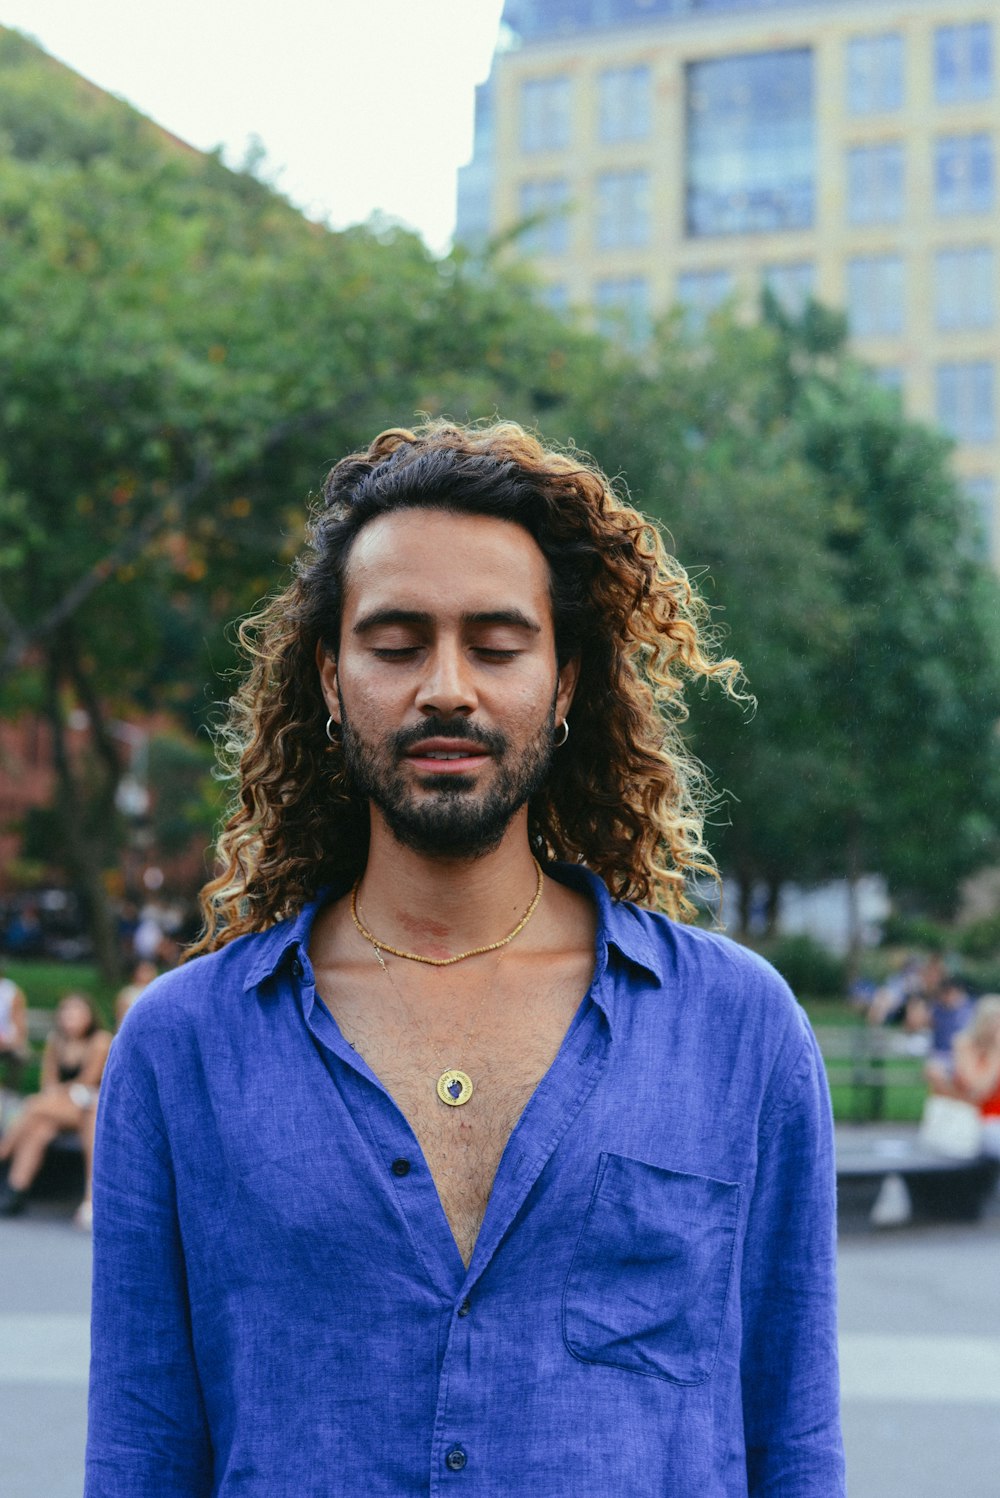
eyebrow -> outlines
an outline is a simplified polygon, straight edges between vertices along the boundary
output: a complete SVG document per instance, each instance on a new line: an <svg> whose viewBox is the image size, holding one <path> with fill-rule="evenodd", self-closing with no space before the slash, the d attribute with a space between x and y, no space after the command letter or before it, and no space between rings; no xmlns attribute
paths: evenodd
<svg viewBox="0 0 1000 1498"><path fill-rule="evenodd" d="M353 635L362 635L383 626L400 625L427 627L433 624L434 616L427 612L394 608L388 608L372 611L358 619L352 630ZM461 622L467 626L504 626L535 634L541 633L541 625L517 609L504 609L471 612L462 615Z"/></svg>

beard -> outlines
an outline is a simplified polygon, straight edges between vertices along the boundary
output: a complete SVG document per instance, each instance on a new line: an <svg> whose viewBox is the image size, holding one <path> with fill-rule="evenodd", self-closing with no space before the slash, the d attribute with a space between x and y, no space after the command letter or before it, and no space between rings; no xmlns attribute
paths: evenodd
<svg viewBox="0 0 1000 1498"><path fill-rule="evenodd" d="M535 736L519 751L514 751L503 733L477 728L463 719L456 722L434 717L377 743L367 742L355 733L341 702L341 741L352 792L376 805L390 831L400 844L428 856L477 858L496 849L517 812L547 784L554 750L555 703ZM477 794L474 777L451 774L421 777L422 795L416 795L403 774L402 762L409 749L422 740L437 737L471 740L490 751L495 769L491 786Z"/></svg>

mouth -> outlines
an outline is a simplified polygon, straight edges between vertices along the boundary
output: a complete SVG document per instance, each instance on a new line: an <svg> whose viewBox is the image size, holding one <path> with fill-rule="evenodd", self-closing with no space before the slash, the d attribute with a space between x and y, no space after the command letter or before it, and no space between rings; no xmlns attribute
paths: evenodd
<svg viewBox="0 0 1000 1498"><path fill-rule="evenodd" d="M472 741L439 738L421 741L407 751L404 757L419 773L434 775L469 774L483 766L491 757L490 752L483 746Z"/></svg>

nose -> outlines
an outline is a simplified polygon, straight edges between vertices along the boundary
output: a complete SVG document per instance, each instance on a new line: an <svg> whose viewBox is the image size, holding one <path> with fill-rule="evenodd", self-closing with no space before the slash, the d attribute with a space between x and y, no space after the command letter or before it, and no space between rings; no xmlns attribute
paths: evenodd
<svg viewBox="0 0 1000 1498"><path fill-rule="evenodd" d="M478 699L471 667L458 643L445 640L437 643L428 653L425 671L417 693L416 705L421 712L429 716L434 715L445 717L457 714L469 715L476 709Z"/></svg>

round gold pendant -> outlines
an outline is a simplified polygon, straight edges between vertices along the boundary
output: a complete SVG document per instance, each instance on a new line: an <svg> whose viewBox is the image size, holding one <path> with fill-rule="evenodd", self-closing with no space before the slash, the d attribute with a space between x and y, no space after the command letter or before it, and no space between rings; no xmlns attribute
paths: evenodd
<svg viewBox="0 0 1000 1498"><path fill-rule="evenodd" d="M451 1107L463 1106L473 1095L473 1084L467 1074L457 1069L449 1069L442 1073L437 1082L437 1093L441 1101Z"/></svg>

